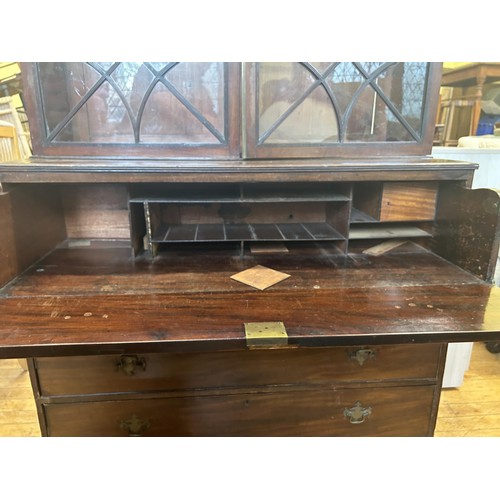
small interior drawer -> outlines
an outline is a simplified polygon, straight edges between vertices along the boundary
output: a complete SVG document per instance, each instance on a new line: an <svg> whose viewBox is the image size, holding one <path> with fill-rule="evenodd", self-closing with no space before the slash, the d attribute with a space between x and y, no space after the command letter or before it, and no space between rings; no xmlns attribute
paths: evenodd
<svg viewBox="0 0 500 500"><path fill-rule="evenodd" d="M53 358L36 358L36 365L42 396L52 396L125 392L187 390L205 388L247 387L286 384L330 384L397 379L436 379L441 345L437 344L421 344L423 345L366 346L347 348L289 348L206 353L149 354L133 356L88 356Z"/></svg>
<svg viewBox="0 0 500 500"><path fill-rule="evenodd" d="M383 191L380 210L380 222L416 220L433 220L435 216L438 183L421 182L401 183L384 183Z"/></svg>
<svg viewBox="0 0 500 500"><path fill-rule="evenodd" d="M436 207L439 183L435 182L386 182L382 183L360 183L355 186L354 193L353 206L366 217L366 221L391 222L418 221L429 221L435 218Z"/></svg>

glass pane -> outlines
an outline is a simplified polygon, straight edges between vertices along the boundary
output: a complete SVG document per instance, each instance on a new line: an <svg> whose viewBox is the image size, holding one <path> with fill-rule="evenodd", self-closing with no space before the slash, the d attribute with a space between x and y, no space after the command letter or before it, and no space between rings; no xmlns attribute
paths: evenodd
<svg viewBox="0 0 500 500"><path fill-rule="evenodd" d="M385 63L381 62L360 62L359 65L369 74L373 72L379 68L379 67Z"/></svg>
<svg viewBox="0 0 500 500"><path fill-rule="evenodd" d="M42 99L44 107L47 131L51 133L68 117L71 109L79 103L90 87L91 87L99 80L99 74L91 68L83 63L68 63L51 62L49 63L39 63ZM71 127L67 127L64 134L58 140L74 140L72 133Z"/></svg>
<svg viewBox="0 0 500 500"><path fill-rule="evenodd" d="M330 141L337 141L338 135L337 121L333 105L325 89L313 73L299 63L261 63L259 67L259 119L258 126L260 143L304 143Z"/></svg>
<svg viewBox="0 0 500 500"><path fill-rule="evenodd" d="M218 132L222 134L224 129L224 108L223 110L224 96L223 63L181 63L168 73L169 79L181 93L189 102Z"/></svg>
<svg viewBox="0 0 500 500"><path fill-rule="evenodd" d="M259 68L259 116L262 117L269 107L278 102L286 102L291 105L307 91L314 82L314 77L307 70L297 63L280 62L278 63L260 63ZM266 132L266 128L261 122L260 135Z"/></svg>
<svg viewBox="0 0 500 500"><path fill-rule="evenodd" d="M167 62L153 62L149 63L154 69L160 72L164 69L166 68L169 63Z"/></svg>
<svg viewBox="0 0 500 500"><path fill-rule="evenodd" d="M342 62L336 63L261 63L259 67L258 94L258 130L259 144L283 143L294 144L317 142L359 142L418 141L422 135L422 117L427 75L427 63Z"/></svg>
<svg viewBox="0 0 500 500"><path fill-rule="evenodd" d="M289 114L268 138L265 143L285 143L289 142L298 143L338 142L338 130L336 116L331 102L324 88L319 86ZM274 121L276 116L270 116L272 111L283 116L284 107L278 103L270 108L268 116Z"/></svg>
<svg viewBox="0 0 500 500"><path fill-rule="evenodd" d="M148 86L146 85L151 82L152 77L143 64L135 62L125 62L120 64L111 75L114 84L120 92L120 96L117 91L109 97L108 102L110 119L115 120L122 119L128 114L126 106L128 104L132 112L133 117L137 116L141 100L141 96L137 89Z"/></svg>
<svg viewBox="0 0 500 500"><path fill-rule="evenodd" d="M41 91L46 119L46 127L49 140L100 143L147 143L198 144L225 143L225 92L223 63L150 63L128 62L124 63L39 63Z"/></svg>
<svg viewBox="0 0 500 500"><path fill-rule="evenodd" d="M399 63L402 68L402 95L401 102L397 104L398 109L415 131L422 135L424 99L426 87L427 75L427 63L423 62L408 62L404 63Z"/></svg>
<svg viewBox="0 0 500 500"><path fill-rule="evenodd" d="M364 85L365 88L359 87L359 91L353 96L352 109L346 115L346 127L345 140L351 142L392 141L415 141L422 136L422 116L427 70L427 63L394 63L384 71L373 74L373 85Z"/></svg>
<svg viewBox="0 0 500 500"><path fill-rule="evenodd" d="M385 137L386 127L386 123L384 111L385 105L376 94L371 87L367 87L356 100L352 109L348 117L346 131L346 141L383 141Z"/></svg>
<svg viewBox="0 0 500 500"><path fill-rule="evenodd" d="M74 116L55 137L56 141L66 141L99 143L134 143L133 127L122 101L115 90L108 82L104 82L98 89L78 111Z"/></svg>
<svg viewBox="0 0 500 500"><path fill-rule="evenodd" d="M39 63L40 80L45 83L41 86L42 100L44 107L45 128L50 132L67 114L69 110L68 99L66 93L66 67L65 63L52 62L48 63Z"/></svg>
<svg viewBox="0 0 500 500"><path fill-rule="evenodd" d="M409 141L414 140L410 134L371 87L366 87L357 100L348 120L346 130L346 142L352 142Z"/></svg>
<svg viewBox="0 0 500 500"><path fill-rule="evenodd" d="M155 86L145 105L141 123L141 142L204 143L221 143L224 139L224 90L223 67L222 63L180 63L165 73Z"/></svg>
<svg viewBox="0 0 500 500"><path fill-rule="evenodd" d="M308 64L310 64L315 68L321 73L322 73L328 69L328 67L333 63L329 62L312 62Z"/></svg>
<svg viewBox="0 0 500 500"><path fill-rule="evenodd" d="M347 62L343 62L338 64L328 77L327 81L331 90L335 96L337 106L341 116L345 114L348 107L356 93L365 79L353 63Z"/></svg>
<svg viewBox="0 0 500 500"><path fill-rule="evenodd" d="M96 62L95 64L97 65L106 71L106 70L110 69L113 64L113 62Z"/></svg>

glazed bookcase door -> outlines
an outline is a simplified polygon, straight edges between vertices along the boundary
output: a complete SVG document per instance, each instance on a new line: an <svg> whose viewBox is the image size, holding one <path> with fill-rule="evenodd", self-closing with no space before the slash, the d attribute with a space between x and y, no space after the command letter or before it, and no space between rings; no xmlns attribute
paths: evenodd
<svg viewBox="0 0 500 500"><path fill-rule="evenodd" d="M424 155L431 152L441 69L440 63L400 62L325 62L266 62L246 64L246 156L251 158L322 157L358 157L375 155L398 156L403 154Z"/></svg>
<svg viewBox="0 0 500 500"><path fill-rule="evenodd" d="M240 144L240 64L216 62L141 62L38 62L24 65L23 72L27 88L27 106L33 128L33 147L35 156L99 156L227 158L239 158Z"/></svg>

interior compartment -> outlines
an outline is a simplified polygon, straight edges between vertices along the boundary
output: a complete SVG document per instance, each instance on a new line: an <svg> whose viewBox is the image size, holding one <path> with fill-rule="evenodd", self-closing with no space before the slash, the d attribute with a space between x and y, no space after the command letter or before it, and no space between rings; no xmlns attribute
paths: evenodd
<svg viewBox="0 0 500 500"><path fill-rule="evenodd" d="M65 242L74 246L89 246L101 241L113 241L130 247L134 258L144 255L152 259L163 251L199 249L215 251L225 245L232 256L235 248L240 255L261 245L264 251L287 252L297 245L304 251L304 245L314 246L322 243L324 251L344 255L391 240L409 240L427 247L435 232L435 213L438 202L439 182L382 182L222 183L97 183L93 184L57 183L49 185L9 185L2 197L2 204L15 206L15 233L7 228L3 248L12 245L19 259L2 273L2 283L7 281L48 252ZM409 194L419 191L419 203L412 205ZM384 205L393 207L391 214L383 209Z"/></svg>
<svg viewBox="0 0 500 500"><path fill-rule="evenodd" d="M353 222L388 222L434 220L439 187L439 182L412 182L385 182L373 183L363 182L355 184L353 195L353 207L355 208Z"/></svg>
<svg viewBox="0 0 500 500"><path fill-rule="evenodd" d="M343 183L326 183L319 186L309 183L287 183L281 184L271 183L253 184L225 185L221 188L200 185L182 186L174 191L168 186L163 190L155 188L149 192L143 189L129 200L131 219L131 236L135 256L143 250L154 256L168 243L240 243L242 247L248 242L276 242L333 241L338 242L340 252L347 250L348 224L350 209L351 185Z"/></svg>

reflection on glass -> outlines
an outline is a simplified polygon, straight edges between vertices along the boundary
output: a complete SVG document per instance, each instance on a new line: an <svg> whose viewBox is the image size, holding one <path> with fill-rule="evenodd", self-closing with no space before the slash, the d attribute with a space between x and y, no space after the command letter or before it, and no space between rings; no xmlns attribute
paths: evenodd
<svg viewBox="0 0 500 500"><path fill-rule="evenodd" d="M176 142L223 143L224 126L222 65L214 63L180 63L170 70L154 87L149 98L146 102L141 127L141 137L149 137L148 142L158 142L162 136L171 137L176 137ZM144 92L137 92L138 96Z"/></svg>
<svg viewBox="0 0 500 500"><path fill-rule="evenodd" d="M316 142L329 143L358 142L416 141L422 137L422 116L427 75L427 63L389 63L373 62L351 63L315 63L260 63L259 68L258 132L260 144L295 144Z"/></svg>
<svg viewBox="0 0 500 500"><path fill-rule="evenodd" d="M219 144L225 142L225 111L224 68L223 63L39 63L41 91L46 119L46 126L49 140L100 143L132 143Z"/></svg>
<svg viewBox="0 0 500 500"><path fill-rule="evenodd" d="M337 141L337 121L335 111L329 98L324 88L317 85L315 74L302 65L295 63L261 63L259 74L259 142L264 143L305 143L331 141Z"/></svg>
<svg viewBox="0 0 500 500"><path fill-rule="evenodd" d="M423 103L427 73L427 63L394 63L385 67L380 66L368 75L368 79L362 77L359 82L363 88L353 104L352 111L346 123L346 141L354 142L359 141L414 141L419 140L422 134L422 119Z"/></svg>
<svg viewBox="0 0 500 500"><path fill-rule="evenodd" d="M279 101L271 105L262 116L260 122L263 130L273 130L266 141L270 143L289 142L300 143L337 142L338 136L337 120L329 98L323 88L317 86L304 100L296 101L296 106L291 107L287 101ZM275 123L280 123L273 128Z"/></svg>

